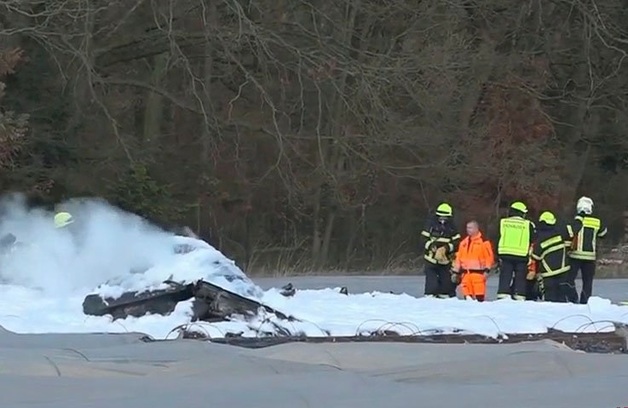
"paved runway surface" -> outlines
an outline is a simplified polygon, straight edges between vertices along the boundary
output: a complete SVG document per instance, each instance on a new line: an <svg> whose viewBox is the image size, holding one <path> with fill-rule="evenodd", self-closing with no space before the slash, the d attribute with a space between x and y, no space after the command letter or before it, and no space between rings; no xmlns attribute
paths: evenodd
<svg viewBox="0 0 628 408"><path fill-rule="evenodd" d="M0 335L0 395L2 407L93 408L219 407L266 408L291 407L326 408L491 407L528 408L579 407L612 408L628 405L628 355L597 355L574 352L550 342L509 345L453 345L360 343L346 344L288 344L265 349L251 350L190 340L148 343L139 342L137 335L17 335L5 332Z"/></svg>
<svg viewBox="0 0 628 408"><path fill-rule="evenodd" d="M152 408L163 407L200 408L214 407L237 408L323 407L328 408L488 407L537 408L611 408L628 406L628 355L604 355L575 352L551 342L504 345L463 345L356 343L330 344L290 344L255 350L212 344L193 340L143 343L139 334L109 335L18 335L0 329L0 408ZM263 286L292 282L298 287L348 286L352 292L376 290L419 294L421 282L420 278L392 278L388 277L344 278L313 278L258 280ZM626 292L628 281L598 281L595 286L601 295L614 297Z"/></svg>

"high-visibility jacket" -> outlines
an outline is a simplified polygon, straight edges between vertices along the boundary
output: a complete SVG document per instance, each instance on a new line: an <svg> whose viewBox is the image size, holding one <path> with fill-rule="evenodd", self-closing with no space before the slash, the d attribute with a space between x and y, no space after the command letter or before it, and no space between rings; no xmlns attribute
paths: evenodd
<svg viewBox="0 0 628 408"><path fill-rule="evenodd" d="M473 237L468 236L463 239L460 244L454 262L454 269L457 271L481 271L489 269L493 267L495 263L495 259L493 249L490 241L484 239L482 233L479 233Z"/></svg>
<svg viewBox="0 0 628 408"><path fill-rule="evenodd" d="M537 273L544 278L554 276L568 272L570 268L567 253L568 247L572 234L569 226L566 228L560 226L541 224L538 231L536 239L533 245L531 257L537 261Z"/></svg>
<svg viewBox="0 0 628 408"><path fill-rule="evenodd" d="M534 236L535 226L531 221L519 216L513 216L500 219L499 237L497 249L498 256L504 256L519 257L527 259L529 255L530 246Z"/></svg>
<svg viewBox="0 0 628 408"><path fill-rule="evenodd" d="M421 232L421 236L425 240L424 245L424 257L425 261L433 264L450 265L452 260L460 242L461 236L455 227L452 220L448 219L443 223L439 222L436 217L429 217L425 226ZM435 258L436 249L445 247L447 256L447 261L440 261Z"/></svg>
<svg viewBox="0 0 628 408"><path fill-rule="evenodd" d="M597 256L597 239L602 238L606 235L608 231L606 227L599 218L589 215L579 215L575 217L575 224L580 225L581 227L572 242L571 249L568 256L574 259L595 261Z"/></svg>

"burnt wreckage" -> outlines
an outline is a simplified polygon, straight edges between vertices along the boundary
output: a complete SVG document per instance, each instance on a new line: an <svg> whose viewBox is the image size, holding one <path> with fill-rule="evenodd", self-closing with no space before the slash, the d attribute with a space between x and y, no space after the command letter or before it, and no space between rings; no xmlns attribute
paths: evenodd
<svg viewBox="0 0 628 408"><path fill-rule="evenodd" d="M83 303L83 311L85 315L101 316L110 315L114 320L129 317L139 317L150 314L168 315L174 311L178 303L193 299L192 314L192 321L202 321L211 322L228 321L237 316L248 318L259 316L261 311L275 316L279 319L290 321L298 320L259 302L228 290L204 280L199 280L189 283L182 283L167 279L164 283L166 287L162 289L124 292L120 297L107 297L96 293L87 295ZM195 250L195 246L184 244L175 245L174 252L178 254L185 254ZM247 281L244 277L228 273L222 276L231 283L237 280ZM290 283L284 287L281 293L285 296L292 296L296 292ZM289 335L285 331L277 330L284 335Z"/></svg>
<svg viewBox="0 0 628 408"><path fill-rule="evenodd" d="M83 303L83 312L88 315L102 316L110 315L115 319L123 319L129 316L140 317L149 314L167 315L174 311L179 302L193 299L193 312L192 321L201 321L214 322L230 320L230 316L238 316L253 317L258 315L261 309L282 319L292 321L296 319L261 303L232 292L203 280L199 280L193 283L183 284L172 281L163 282L169 287L163 289L126 292L119 297L103 297L98 294L87 295Z"/></svg>
<svg viewBox="0 0 628 408"><path fill-rule="evenodd" d="M120 297L104 297L96 293L87 295L83 303L83 313L87 315L98 316L110 315L114 320L129 317L140 317L149 314L168 315L174 311L178 303L193 299L192 308L192 321L218 322L231 320L232 316L254 317L259 315L261 310L274 315L280 319L291 321L298 320L257 301L243 296L203 280L199 280L189 283L182 283L169 280L165 281L166 288L161 289L125 292ZM176 254L186 254L197 249L194 245L184 243L175 245L173 249ZM222 276L230 282L246 279L240 275L228 273ZM294 296L295 290L290 283L283 288L281 293L285 296ZM220 266L220 262L215 262L216 266Z"/></svg>

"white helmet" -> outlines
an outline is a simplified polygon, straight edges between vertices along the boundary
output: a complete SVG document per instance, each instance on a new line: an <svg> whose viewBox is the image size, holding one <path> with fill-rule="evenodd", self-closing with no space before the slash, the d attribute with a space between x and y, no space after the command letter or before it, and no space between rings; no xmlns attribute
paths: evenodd
<svg viewBox="0 0 628 408"><path fill-rule="evenodd" d="M583 196L578 199L576 206L577 213L584 213L588 215L592 214L593 210L593 206L594 204L592 199L588 197L584 196Z"/></svg>

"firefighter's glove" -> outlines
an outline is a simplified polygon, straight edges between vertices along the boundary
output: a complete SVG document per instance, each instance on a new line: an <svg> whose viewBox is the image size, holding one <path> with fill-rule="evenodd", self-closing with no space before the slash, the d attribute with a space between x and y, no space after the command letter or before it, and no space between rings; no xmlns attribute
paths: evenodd
<svg viewBox="0 0 628 408"><path fill-rule="evenodd" d="M447 248L443 246L437 249L434 255L434 259L435 259L440 263L445 264L449 262L449 260L447 254Z"/></svg>
<svg viewBox="0 0 628 408"><path fill-rule="evenodd" d="M532 281L536 279L536 275L535 271L528 271L527 276L526 274L526 279L530 281Z"/></svg>
<svg viewBox="0 0 628 408"><path fill-rule="evenodd" d="M455 271L451 271L451 282L456 285L458 285L460 282L461 278L460 273Z"/></svg>

